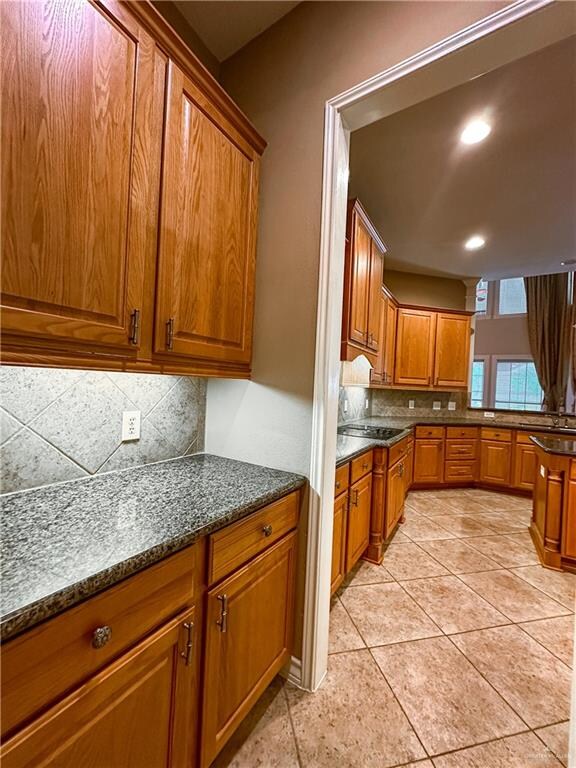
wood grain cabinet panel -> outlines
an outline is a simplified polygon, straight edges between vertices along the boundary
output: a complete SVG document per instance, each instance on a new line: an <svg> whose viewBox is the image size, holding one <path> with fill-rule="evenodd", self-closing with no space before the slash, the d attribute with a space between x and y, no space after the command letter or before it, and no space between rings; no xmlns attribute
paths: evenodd
<svg viewBox="0 0 576 768"><path fill-rule="evenodd" d="M194 611L188 611L174 619L127 654L95 676L69 696L3 744L0 754L3 768L23 768L27 766L42 766L56 768L76 768L89 765L125 768L159 767L179 768L193 763L195 728L192 717L197 689L196 665L187 661L187 644L196 642L194 635Z"/></svg>
<svg viewBox="0 0 576 768"><path fill-rule="evenodd" d="M354 214L353 221L353 238L351 246L351 274L350 297L349 326L349 339L362 345L367 347L368 337L368 310L371 293L370 277L371 259L371 237L361 218Z"/></svg>
<svg viewBox="0 0 576 768"><path fill-rule="evenodd" d="M162 134L162 117L165 61L141 26L127 14L116 20L95 3L61 0L51 3L29 2L0 4L2 35L2 143L1 218L3 273L2 301L4 345L9 346L19 339L65 343L84 354L114 348L115 354L133 355L139 343L134 311L143 309L145 268L155 258L157 205Z"/></svg>
<svg viewBox="0 0 576 768"><path fill-rule="evenodd" d="M403 512L406 492L406 468L405 459L401 459L394 465L388 469L387 476L386 499L386 508L385 539L388 539L402 516Z"/></svg>
<svg viewBox="0 0 576 768"><path fill-rule="evenodd" d="M167 355L223 361L249 366L251 358L259 156L255 151L202 94L192 81L174 64L170 62L169 71L164 151L155 341L155 351Z"/></svg>
<svg viewBox="0 0 576 768"><path fill-rule="evenodd" d="M292 652L296 533L291 533L253 561L209 591L207 596L204 676L207 683L204 687L201 762L202 768L207 768L273 678L290 658Z"/></svg>
<svg viewBox="0 0 576 768"><path fill-rule="evenodd" d="M347 533L346 564L346 572L349 572L367 548L369 543L372 488L372 474L367 474L350 487Z"/></svg>
<svg viewBox="0 0 576 768"><path fill-rule="evenodd" d="M444 439L431 438L429 439L416 439L415 444L413 480L414 484L429 484L433 485L442 483L444 475Z"/></svg>
<svg viewBox="0 0 576 768"><path fill-rule="evenodd" d="M389 297L386 306L386 317L385 332L383 344L384 346L382 376L382 382L385 384L392 384L394 375L396 344L397 322L398 307Z"/></svg>
<svg viewBox="0 0 576 768"><path fill-rule="evenodd" d="M398 385L431 386L432 382L436 321L436 313L427 310L411 309L400 307L397 316L397 325L394 382Z"/></svg>
<svg viewBox="0 0 576 768"><path fill-rule="evenodd" d="M534 487L536 478L537 466L536 450L533 444L530 445L522 443L517 443L514 450L514 468L513 487L532 491Z"/></svg>
<svg viewBox="0 0 576 768"><path fill-rule="evenodd" d="M369 297L367 321L367 346L371 351L379 352L381 339L381 327L382 305L381 298L383 275L384 255L379 249L374 240L371 240Z"/></svg>
<svg viewBox="0 0 576 768"><path fill-rule="evenodd" d="M576 461L571 460L570 465L569 479L565 480L567 487L567 499L565 507L565 514L564 525L562 533L562 555L569 558L576 560Z"/></svg>
<svg viewBox="0 0 576 768"><path fill-rule="evenodd" d="M346 572L346 543L347 521L348 504L349 498L346 491L335 499L334 506L333 531L332 557L331 576L331 595L333 595L342 583Z"/></svg>
<svg viewBox="0 0 576 768"><path fill-rule="evenodd" d="M509 486L511 481L511 469L512 447L510 442L494 440L480 440L480 474L479 478L480 482L494 485Z"/></svg>
<svg viewBox="0 0 576 768"><path fill-rule="evenodd" d="M448 313L437 312L434 366L434 377L433 382L434 386L447 387L466 388L468 384L469 372L470 329L470 317Z"/></svg>

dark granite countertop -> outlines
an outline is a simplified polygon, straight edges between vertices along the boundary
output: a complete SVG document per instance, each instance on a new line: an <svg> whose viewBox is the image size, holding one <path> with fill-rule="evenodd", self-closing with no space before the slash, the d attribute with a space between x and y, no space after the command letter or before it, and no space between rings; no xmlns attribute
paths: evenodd
<svg viewBox="0 0 576 768"><path fill-rule="evenodd" d="M2 536L0 638L5 640L184 547L200 537L244 516L307 483L303 476L206 454L192 456L1 496L2 516Z"/></svg>
<svg viewBox="0 0 576 768"><path fill-rule="evenodd" d="M411 433L414 427L421 425L435 425L481 427L508 429L537 432L545 426L525 426L497 417L488 419L484 418L467 418L460 416L449 416L445 414L437 417L421 417L417 416L413 418L381 416L364 418L350 423L357 425L365 425L401 429L402 433L389 440L378 440L362 437L337 435L336 466L340 466L365 451L377 446L390 447ZM554 442L563 444L572 443L576 445L576 441L569 438L560 438L556 435L549 438L542 438L548 442Z"/></svg>
<svg viewBox="0 0 576 768"><path fill-rule="evenodd" d="M543 450L548 453L576 457L576 439L545 437L531 437L532 442Z"/></svg>

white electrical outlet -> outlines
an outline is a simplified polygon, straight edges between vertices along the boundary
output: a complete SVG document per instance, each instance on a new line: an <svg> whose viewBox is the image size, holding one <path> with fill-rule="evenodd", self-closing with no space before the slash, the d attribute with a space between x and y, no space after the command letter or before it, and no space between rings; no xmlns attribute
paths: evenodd
<svg viewBox="0 0 576 768"><path fill-rule="evenodd" d="M141 411L124 411L122 415L122 424L121 441L123 442L136 440L140 439L140 435Z"/></svg>
<svg viewBox="0 0 576 768"><path fill-rule="evenodd" d="M484 417L493 419L495 416L496 415L492 412L487 411L485 412L484 413Z"/></svg>
<svg viewBox="0 0 576 768"><path fill-rule="evenodd" d="M456 402L452 401L449 401L448 404L448 410L451 411L455 411L456 409Z"/></svg>
<svg viewBox="0 0 576 768"><path fill-rule="evenodd" d="M348 409L348 400L346 399L344 399L344 402L343 407L344 413L347 413Z"/></svg>
<svg viewBox="0 0 576 768"><path fill-rule="evenodd" d="M365 409L368 409L369 407L369 400L367 397L365 400Z"/></svg>
<svg viewBox="0 0 576 768"><path fill-rule="evenodd" d="M415 400L411 399L408 402L408 408L410 409L414 409L415 407Z"/></svg>
<svg viewBox="0 0 576 768"><path fill-rule="evenodd" d="M441 401L433 401L433 410L441 410Z"/></svg>

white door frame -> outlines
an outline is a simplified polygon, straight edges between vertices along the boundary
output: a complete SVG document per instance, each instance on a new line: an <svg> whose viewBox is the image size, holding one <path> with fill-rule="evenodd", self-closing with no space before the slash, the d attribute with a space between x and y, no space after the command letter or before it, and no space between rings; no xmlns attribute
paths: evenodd
<svg viewBox="0 0 576 768"><path fill-rule="evenodd" d="M317 319L310 481L310 498L307 546L302 661L293 663L289 676L294 683L307 690L316 691L321 684L327 672L334 479L336 454L335 438L337 427L340 356L340 335L343 285L349 134L343 113L345 109L396 81L550 4L554 0L519 0L328 101L325 110L320 258Z"/></svg>

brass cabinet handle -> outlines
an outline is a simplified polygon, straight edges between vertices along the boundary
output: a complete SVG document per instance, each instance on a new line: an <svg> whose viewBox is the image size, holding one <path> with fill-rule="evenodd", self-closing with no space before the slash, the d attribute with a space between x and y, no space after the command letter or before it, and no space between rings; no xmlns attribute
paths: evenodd
<svg viewBox="0 0 576 768"><path fill-rule="evenodd" d="M272 533L273 532L273 528L271 524L268 524L263 526L262 531L265 537L269 537Z"/></svg>
<svg viewBox="0 0 576 768"><path fill-rule="evenodd" d="M336 489L339 489L340 487L340 482L338 481L336 481L335 485Z"/></svg>
<svg viewBox="0 0 576 768"><path fill-rule="evenodd" d="M95 629L92 635L91 643L93 648L98 649L102 648L111 640L112 634L112 629L108 626L103 626Z"/></svg>
<svg viewBox="0 0 576 768"><path fill-rule="evenodd" d="M358 490L355 490L353 491L354 495L353 499L351 501L352 504L357 507L358 506L359 492Z"/></svg>
<svg viewBox="0 0 576 768"><path fill-rule="evenodd" d="M174 325L174 318L170 318L166 324L166 346L169 351L173 349Z"/></svg>
<svg viewBox="0 0 576 768"><path fill-rule="evenodd" d="M403 463L401 463L398 468L398 473L399 477L402 477L404 473L404 467Z"/></svg>
<svg viewBox="0 0 576 768"><path fill-rule="evenodd" d="M187 638L184 650L179 655L185 660L185 665L187 666L191 663L193 643L192 642L192 633L194 625L193 622L189 621L184 623L183 625L187 632Z"/></svg>
<svg viewBox="0 0 576 768"><path fill-rule="evenodd" d="M368 469L369 465L368 463L363 463L362 465L362 469L364 470Z"/></svg>
<svg viewBox="0 0 576 768"><path fill-rule="evenodd" d="M225 594L222 595L217 595L217 598L220 603L220 619L216 622L219 627L222 633L227 633L228 613L228 596Z"/></svg>
<svg viewBox="0 0 576 768"><path fill-rule="evenodd" d="M131 344L135 345L139 345L140 333L140 309L134 309L130 316L130 331L129 340Z"/></svg>

